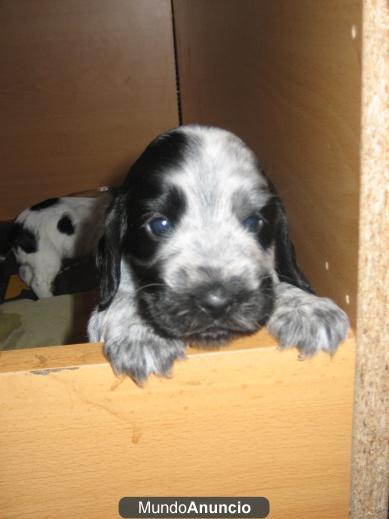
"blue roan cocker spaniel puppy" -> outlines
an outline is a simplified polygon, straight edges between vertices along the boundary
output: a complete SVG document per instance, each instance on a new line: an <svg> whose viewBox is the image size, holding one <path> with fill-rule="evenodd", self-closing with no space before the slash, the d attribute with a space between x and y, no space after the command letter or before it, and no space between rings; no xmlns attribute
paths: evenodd
<svg viewBox="0 0 389 519"><path fill-rule="evenodd" d="M283 348L295 346L303 357L311 356L321 349L333 354L348 333L347 315L329 299L316 296L296 263L293 246L289 239L286 214L280 201L252 151L236 135L222 129L194 125L180 127L156 138L133 165L107 212L104 234L99 246L98 261L100 276L100 300L89 321L89 337L91 341L104 341L106 354L116 373L124 373L141 383L150 374L167 375L176 359L184 357L187 343L208 348L222 345L232 339L254 333L265 325Z"/></svg>

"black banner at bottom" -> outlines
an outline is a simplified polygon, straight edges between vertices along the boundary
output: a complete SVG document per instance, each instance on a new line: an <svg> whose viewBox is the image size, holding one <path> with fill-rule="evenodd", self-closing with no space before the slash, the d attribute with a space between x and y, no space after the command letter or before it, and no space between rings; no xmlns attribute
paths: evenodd
<svg viewBox="0 0 389 519"><path fill-rule="evenodd" d="M205 519L212 518L216 519L243 518L256 518L261 519L267 517L270 511L270 507L268 499L264 497L236 497L232 498L228 497L123 497L119 503L119 513L121 517L126 519L145 518L159 518L163 519L178 518L200 518Z"/></svg>

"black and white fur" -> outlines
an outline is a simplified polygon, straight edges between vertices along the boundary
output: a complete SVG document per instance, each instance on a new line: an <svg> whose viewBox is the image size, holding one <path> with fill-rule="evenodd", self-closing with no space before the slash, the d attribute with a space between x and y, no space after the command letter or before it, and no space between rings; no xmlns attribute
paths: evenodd
<svg viewBox="0 0 389 519"><path fill-rule="evenodd" d="M208 347L219 346L234 338L253 333L266 324L283 348L297 346L302 356L310 356L322 349L333 354L348 332L348 321L345 313L329 299L317 297L296 263L293 246L289 240L287 220L283 206L252 152L238 137L222 129L192 125L181 127L162 135L153 141L131 168L123 185L118 191L108 211L99 253L100 285L100 305L94 310L89 323L89 337L91 341L104 341L106 354L116 373L126 373L139 383L151 374L168 375L175 360L184 357L187 343Z"/></svg>
<svg viewBox="0 0 389 519"><path fill-rule="evenodd" d="M64 259L82 258L95 251L103 231L105 211L110 200L107 193L98 197L73 197L51 198L37 204L25 210L16 218L13 233L13 251L19 267L19 275L24 282L31 287L39 298L53 296L53 282L61 268Z"/></svg>

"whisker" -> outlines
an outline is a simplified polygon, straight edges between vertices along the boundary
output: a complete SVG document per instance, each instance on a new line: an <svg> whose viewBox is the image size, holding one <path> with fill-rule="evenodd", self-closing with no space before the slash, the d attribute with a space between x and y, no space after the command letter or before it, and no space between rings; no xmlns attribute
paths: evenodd
<svg viewBox="0 0 389 519"><path fill-rule="evenodd" d="M139 287L135 290L135 295L144 290L151 287L162 287L165 285L162 283L148 283L150 284L143 285Z"/></svg>

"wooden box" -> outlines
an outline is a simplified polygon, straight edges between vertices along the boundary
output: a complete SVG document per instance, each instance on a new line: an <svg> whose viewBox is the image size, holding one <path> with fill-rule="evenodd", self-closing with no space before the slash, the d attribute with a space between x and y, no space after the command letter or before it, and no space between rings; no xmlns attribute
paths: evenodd
<svg viewBox="0 0 389 519"><path fill-rule="evenodd" d="M331 297L349 313L352 324L356 325L360 175L362 1L331 1L169 0L40 0L3 0L0 4L0 81L1 219L11 218L24 208L43 198L120 182L131 163L155 135L178 124L196 122L224 127L238 133L256 152L285 202L300 263L319 294ZM152 379L142 388L114 376L98 344L65 345L0 352L0 517L7 519L76 517L109 519L118 517L118 502L122 496L266 496L270 501L270 517L277 519L339 519L348 517L350 480L355 343L352 333L333 359L323 354L301 363L295 351L280 352L265 330L216 352L189 351L188 359L176 365L172 379Z"/></svg>

